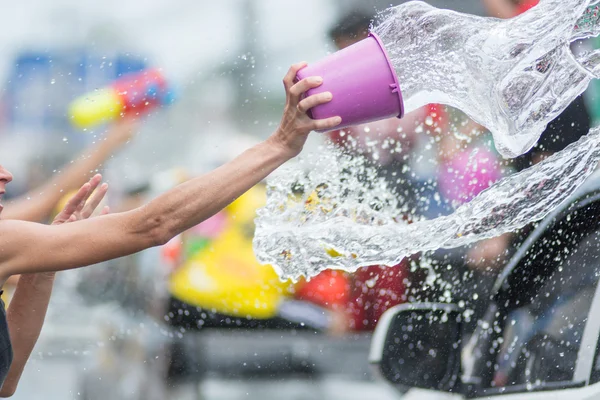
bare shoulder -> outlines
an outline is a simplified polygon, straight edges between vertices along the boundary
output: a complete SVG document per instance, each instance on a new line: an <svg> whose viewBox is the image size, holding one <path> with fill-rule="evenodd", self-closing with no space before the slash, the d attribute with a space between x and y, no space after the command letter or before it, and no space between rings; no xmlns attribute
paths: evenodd
<svg viewBox="0 0 600 400"><path fill-rule="evenodd" d="M20 259L25 257L25 255L35 253L35 247L41 238L48 234L48 230L49 226L37 223L24 221L4 219L0 221L0 279L6 279L11 275L15 273L13 270L15 265L17 265Z"/></svg>

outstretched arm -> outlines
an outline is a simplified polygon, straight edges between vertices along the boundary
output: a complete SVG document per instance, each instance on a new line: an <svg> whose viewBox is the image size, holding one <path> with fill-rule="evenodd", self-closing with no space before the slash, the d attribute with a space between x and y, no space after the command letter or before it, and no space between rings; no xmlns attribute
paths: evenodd
<svg viewBox="0 0 600 400"><path fill-rule="evenodd" d="M13 359L4 383L0 389L0 397L9 397L15 393L22 373L41 332L50 298L54 280L54 272L34 274L23 274L19 281L13 298L8 309L7 319L13 350ZM79 191L67 204L65 208L55 219L53 224L57 225L68 222L89 218L106 193L107 186L103 185L96 191L88 203L88 198L101 182L100 176L95 176L89 183L84 185ZM108 213L107 208L102 213Z"/></svg>
<svg viewBox="0 0 600 400"><path fill-rule="evenodd" d="M298 64L290 69L284 81L287 95L286 106L280 126L268 140L248 150L231 162L205 175L189 181L158 197L147 205L126 213L116 214L59 226L47 226L19 221L0 221L0 274L4 277L21 273L46 272L75 268L127 255L152 246L163 244L178 234L198 224L213 215L264 178L283 163L297 155L301 150L311 130L332 129L342 121L339 117L322 120L311 120L306 113L311 107L331 101L331 93L322 93L302 99L303 94L309 89L320 85L322 80L312 77L294 84L295 73L306 64ZM38 263L43 258L43 264Z"/></svg>
<svg viewBox="0 0 600 400"><path fill-rule="evenodd" d="M94 175L97 168L125 143L130 140L136 129L136 122L132 120L122 120L112 126L104 139L100 140L95 146L83 152L74 163L65 168L63 172L57 175L43 186L35 189L7 204L3 212L3 218L36 222L41 222L47 219L64 194L81 186Z"/></svg>

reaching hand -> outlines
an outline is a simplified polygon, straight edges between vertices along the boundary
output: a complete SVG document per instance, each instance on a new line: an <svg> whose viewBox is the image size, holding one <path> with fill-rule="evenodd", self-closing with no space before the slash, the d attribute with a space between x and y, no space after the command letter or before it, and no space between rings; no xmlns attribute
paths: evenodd
<svg viewBox="0 0 600 400"><path fill-rule="evenodd" d="M309 77L295 83L297 72L306 66L306 63L299 63L294 65L290 68L283 81L286 93L286 104L280 126L270 139L281 146L292 157L300 153L307 138L309 133L314 130L328 130L335 127L341 123L341 117L336 117L320 120L313 120L306 114L310 109L319 105L327 103L332 100L332 95L329 91L304 98L304 94L310 89L318 87L322 84L322 78L318 77Z"/></svg>
<svg viewBox="0 0 600 400"><path fill-rule="evenodd" d="M84 184L74 196L69 200L64 208L55 218L52 225L59 225L64 223L73 222L89 218L94 212L106 194L109 186L105 183L101 185L102 176L98 174L93 177L89 182ZM101 215L107 214L109 211L108 205L101 210Z"/></svg>

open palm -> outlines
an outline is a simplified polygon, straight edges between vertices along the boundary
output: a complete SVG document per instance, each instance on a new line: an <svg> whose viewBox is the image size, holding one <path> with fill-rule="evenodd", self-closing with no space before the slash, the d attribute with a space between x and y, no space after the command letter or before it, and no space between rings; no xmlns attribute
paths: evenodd
<svg viewBox="0 0 600 400"><path fill-rule="evenodd" d="M101 185L102 176L97 174L81 187L77 193L68 201L64 208L53 220L52 225L59 225L64 223L73 222L89 218L94 212L106 194L109 186L105 183ZM109 213L109 207L104 207L100 214L102 215Z"/></svg>

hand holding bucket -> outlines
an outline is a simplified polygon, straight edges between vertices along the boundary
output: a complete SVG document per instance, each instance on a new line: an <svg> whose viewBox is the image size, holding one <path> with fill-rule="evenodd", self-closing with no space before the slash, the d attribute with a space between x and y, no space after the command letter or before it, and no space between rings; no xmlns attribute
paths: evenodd
<svg viewBox="0 0 600 400"><path fill-rule="evenodd" d="M310 90L305 94L309 96L324 92L330 92L334 95L332 101L315 107L308 112L310 117L317 120L337 116L342 117L342 123L335 129L340 129L350 126L395 117L401 118L404 114L403 100L399 83L386 51L379 37L375 33L370 33L369 37L300 70L297 75L298 81L310 76L319 76L323 78L323 85Z"/></svg>

